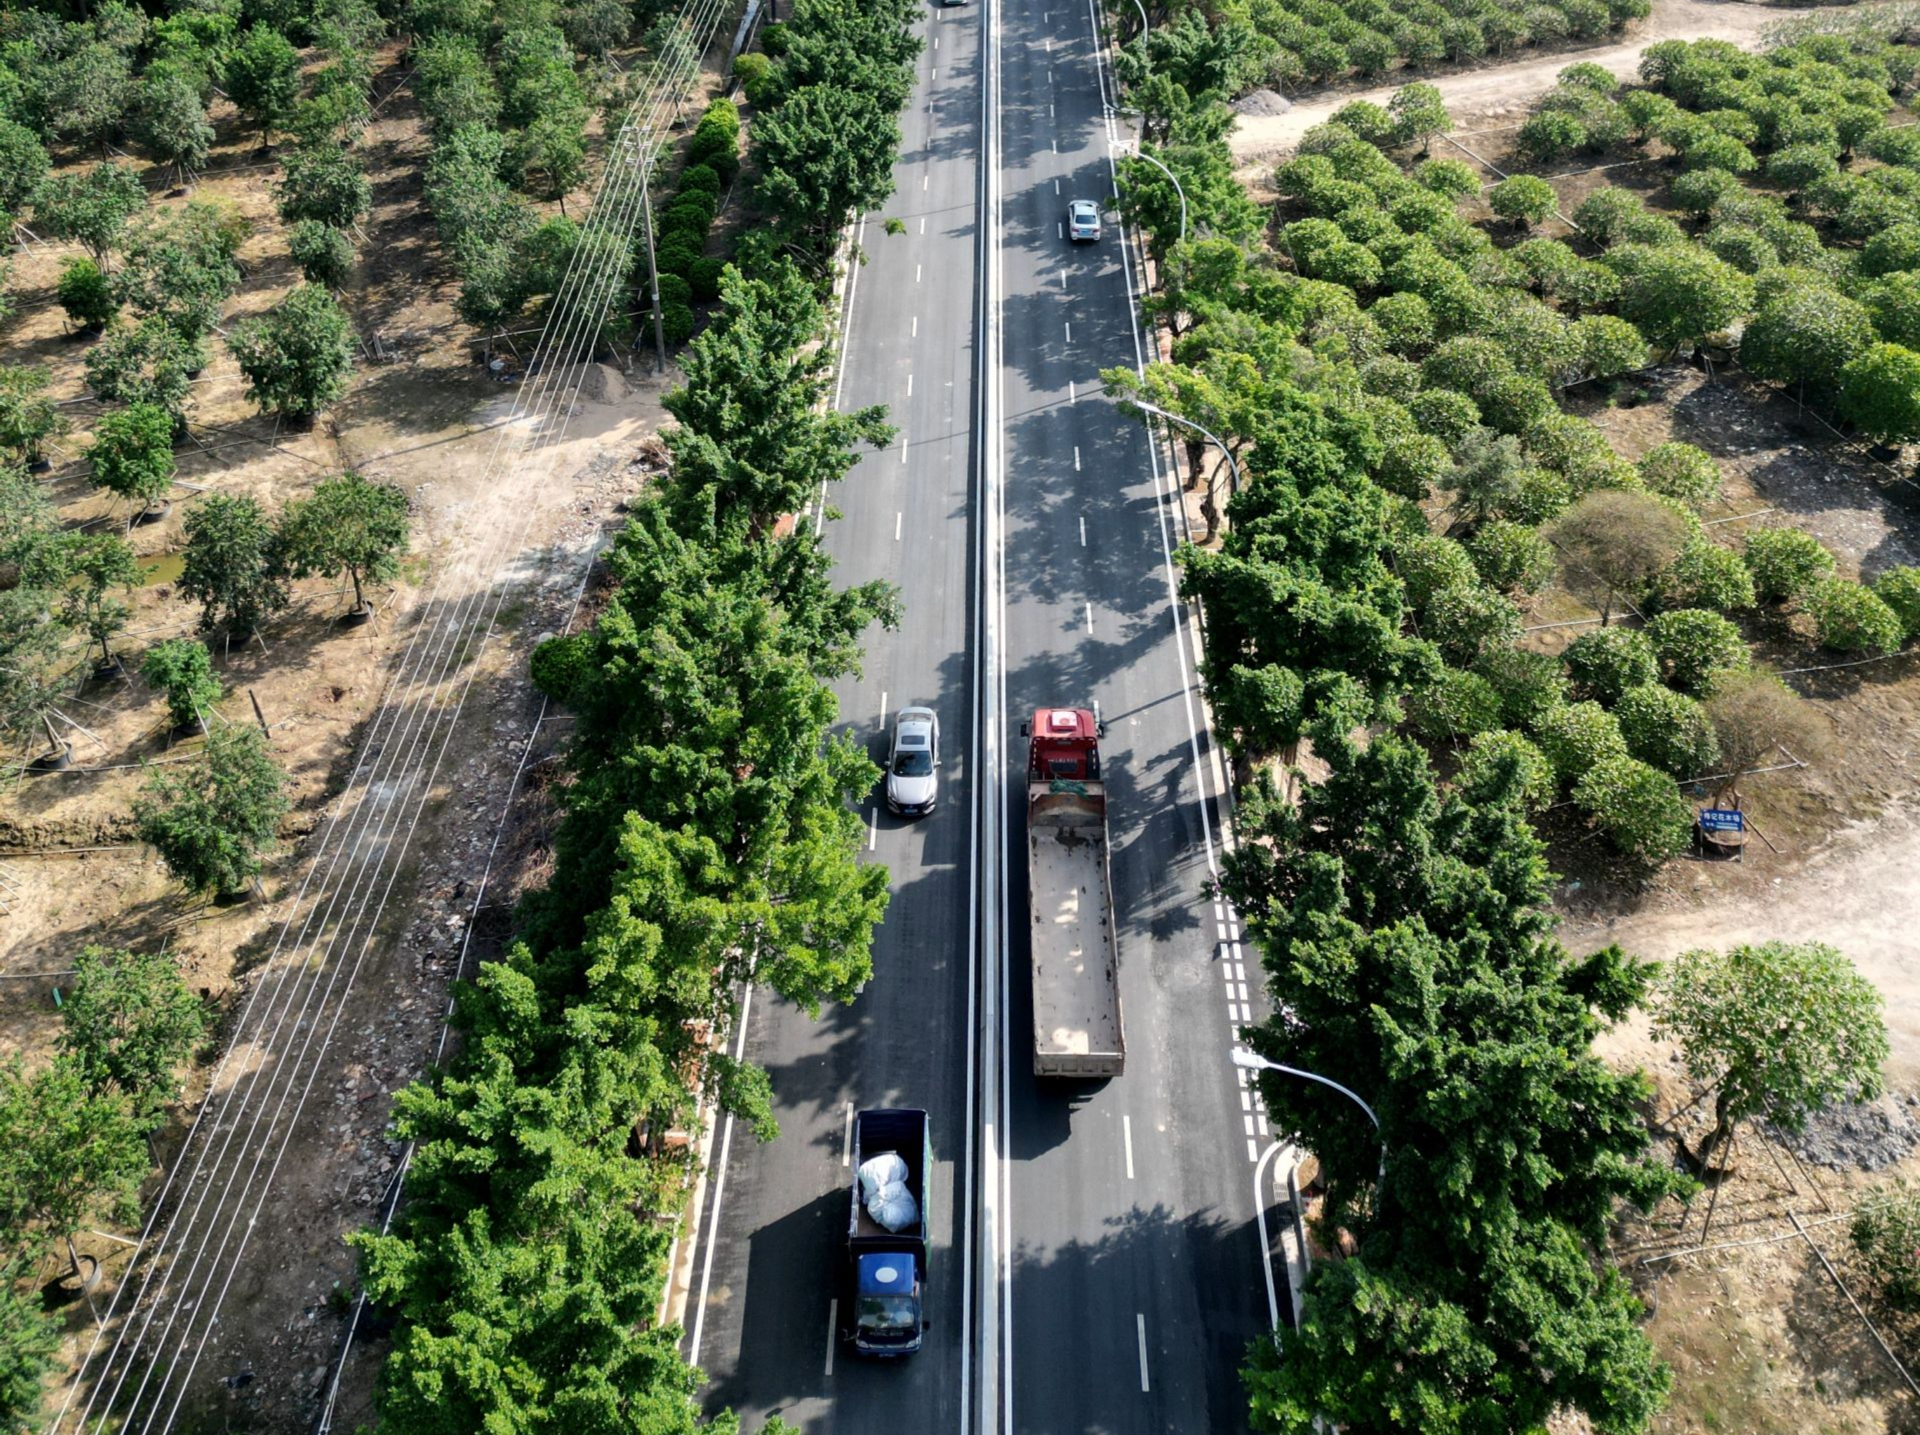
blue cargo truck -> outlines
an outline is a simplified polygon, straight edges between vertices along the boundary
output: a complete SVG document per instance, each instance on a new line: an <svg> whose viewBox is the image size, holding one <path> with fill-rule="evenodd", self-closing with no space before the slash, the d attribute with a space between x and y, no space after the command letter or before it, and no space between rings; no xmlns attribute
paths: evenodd
<svg viewBox="0 0 1920 1435"><path fill-rule="evenodd" d="M848 1240L848 1337L855 1353L885 1358L910 1355L921 1348L926 1324L924 1305L927 1264L926 1176L932 1159L928 1113L918 1109L871 1109L856 1113L853 1130L851 1211ZM872 1158L894 1152L906 1166L903 1182L915 1205L915 1215L898 1230L890 1230L875 1219L863 1197L861 1169Z"/></svg>

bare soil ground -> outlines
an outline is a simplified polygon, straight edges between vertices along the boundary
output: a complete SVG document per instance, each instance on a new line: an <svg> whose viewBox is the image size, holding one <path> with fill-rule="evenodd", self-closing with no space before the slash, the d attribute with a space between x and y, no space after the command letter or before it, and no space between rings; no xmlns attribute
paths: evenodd
<svg viewBox="0 0 1920 1435"><path fill-rule="evenodd" d="M1791 11L1741 0L1654 0L1651 16L1631 26L1627 38L1617 43L1544 53L1530 49L1503 60L1490 60L1478 68L1433 77L1459 130L1472 130L1482 123L1523 116L1528 106L1553 85L1557 72L1574 62L1599 64L1623 78L1635 74L1643 48L1660 40L1718 38L1753 47L1767 27L1791 16L1847 7L1797 7ZM1344 104L1359 98L1383 105L1396 88L1424 76L1404 71L1382 86L1316 92L1298 100L1283 114L1242 116L1230 137L1237 168L1250 171L1267 167L1294 148L1308 128L1325 121ZM1265 178L1242 173L1243 180Z"/></svg>
<svg viewBox="0 0 1920 1435"><path fill-rule="evenodd" d="M451 306L456 289L420 194L427 141L395 49L377 66L375 116L361 147L375 193L356 272L342 296L362 344L350 392L308 433L290 432L255 413L218 336L195 396L171 512L128 533L151 572L121 643L128 674L85 687L66 711L89 731L74 738L74 772L32 778L0 797L0 1052L43 1055L56 1031L54 994L79 947L90 942L169 950L190 980L231 1018L262 973L306 867L307 837L330 814L427 590L457 600L444 579L480 535L527 528L524 550L503 570L474 580L505 585L496 640L480 653L462 725L335 1040L258 1219L268 1236L227 1295L204 1375L187 1412L185 1429L290 1430L311 1424L322 1370L342 1333L336 1289L352 1286L344 1235L376 1214L398 1150L385 1139L391 1096L430 1060L509 783L527 750L538 701L525 676L530 643L563 623L593 552L647 472L634 458L665 417L658 400L678 375L645 376L617 361L580 370L565 442L546 449L535 473L499 470L495 446L517 389L492 380ZM173 592L185 515L208 492L252 494L270 513L346 467L403 488L414 511L411 555L371 625L338 626L349 599L327 582L306 582L253 647L214 651L225 721L253 722L256 699L296 799L261 900L219 907L190 902L132 838L127 808L148 763L191 760L199 739L171 740L160 700L137 676L139 654L155 639L192 633L197 612ZM67 523L125 525L129 515L89 486L82 450L99 410L83 388L86 339L69 333L52 291L67 247L31 243L17 257L12 286L21 312L0 343L0 361L45 364L72 423L47 483ZM227 308L224 327L269 307L299 278L280 235L269 189L277 168L221 102L212 165L188 197L154 188L156 206L208 199L237 206L255 225L241 252L246 282ZM499 857L510 877L492 884L468 962L490 955L517 887L543 860L537 826L508 834ZM339 1429L371 1419L372 1360L349 1369ZM128 1252L109 1238L87 1237L81 1249L102 1259L108 1297ZM165 1162L210 1079L198 1072L180 1122L158 1142ZM83 1310L73 1310L69 1354L91 1337ZM551 724L533 736L535 760L565 735Z"/></svg>

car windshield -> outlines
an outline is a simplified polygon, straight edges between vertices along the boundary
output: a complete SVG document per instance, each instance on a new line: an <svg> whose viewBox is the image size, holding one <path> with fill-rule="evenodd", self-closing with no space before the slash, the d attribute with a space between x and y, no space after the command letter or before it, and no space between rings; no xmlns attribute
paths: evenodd
<svg viewBox="0 0 1920 1435"><path fill-rule="evenodd" d="M910 1296L861 1296L858 1305L857 1321L860 1331L872 1333L910 1332L915 1326L915 1302Z"/></svg>
<svg viewBox="0 0 1920 1435"><path fill-rule="evenodd" d="M1095 217L1095 212L1092 204L1083 202L1075 205L1074 212L1076 220L1083 222L1091 222Z"/></svg>
<svg viewBox="0 0 1920 1435"><path fill-rule="evenodd" d="M908 750L903 749L895 753L892 769L894 775L912 777L931 775L933 769L933 761L930 753L924 749Z"/></svg>

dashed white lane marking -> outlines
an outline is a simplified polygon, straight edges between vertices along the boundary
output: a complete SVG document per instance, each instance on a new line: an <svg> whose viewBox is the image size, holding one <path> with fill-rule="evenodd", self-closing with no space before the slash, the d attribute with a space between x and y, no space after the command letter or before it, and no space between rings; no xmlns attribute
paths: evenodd
<svg viewBox="0 0 1920 1435"><path fill-rule="evenodd" d="M1062 221L1056 221L1057 237L1064 238L1064 229Z"/></svg>
<svg viewBox="0 0 1920 1435"><path fill-rule="evenodd" d="M1131 1180L1135 1178L1133 1150L1133 1145L1131 1135L1130 1116L1123 1114L1123 1136L1125 1155L1125 1162L1127 1178Z"/></svg>
<svg viewBox="0 0 1920 1435"><path fill-rule="evenodd" d="M904 466L908 461L908 443L906 430L903 425L901 436L901 461Z"/></svg>
<svg viewBox="0 0 1920 1435"><path fill-rule="evenodd" d="M1243 1088L1240 1091L1240 1104L1243 1112L1251 1112L1252 1108L1252 1096L1250 1090Z"/></svg>
<svg viewBox="0 0 1920 1435"><path fill-rule="evenodd" d="M923 236L926 232L926 227L927 221L925 216L923 216L920 221L920 232Z"/></svg>
<svg viewBox="0 0 1920 1435"><path fill-rule="evenodd" d="M1256 1141L1252 1138L1248 1138L1247 1143L1247 1152L1249 1163L1258 1164L1259 1153Z"/></svg>
<svg viewBox="0 0 1920 1435"><path fill-rule="evenodd" d="M869 818L868 851L875 851L877 840L877 807L870 808Z"/></svg>
<svg viewBox="0 0 1920 1435"><path fill-rule="evenodd" d="M1086 623L1087 631L1090 636L1093 632L1093 616L1090 601L1086 605Z"/></svg>
<svg viewBox="0 0 1920 1435"><path fill-rule="evenodd" d="M917 326L918 322L917 315L913 315L910 321L910 337L917 337Z"/></svg>
<svg viewBox="0 0 1920 1435"><path fill-rule="evenodd" d="M915 282L916 284L920 283L922 278L922 266L916 263Z"/></svg>
<svg viewBox="0 0 1920 1435"><path fill-rule="evenodd" d="M1059 180L1057 178L1052 182L1057 196L1061 193L1060 184Z"/></svg>
<svg viewBox="0 0 1920 1435"><path fill-rule="evenodd" d="M853 1101L848 1101L846 1105L846 1117L842 1159L841 1163L843 1167L849 1167L855 1111Z"/></svg>
<svg viewBox="0 0 1920 1435"><path fill-rule="evenodd" d="M1069 380L1069 396L1070 404L1077 401L1077 394L1074 381Z"/></svg>
<svg viewBox="0 0 1920 1435"><path fill-rule="evenodd" d="M828 1333L824 1369L824 1374L830 1377L833 1373L838 1334L837 1315L837 1297L830 1301Z"/></svg>
<svg viewBox="0 0 1920 1435"><path fill-rule="evenodd" d="M1076 444L1074 447L1074 467L1076 472L1081 471L1081 461L1079 448Z"/></svg>
<svg viewBox="0 0 1920 1435"><path fill-rule="evenodd" d="M884 730L887 718L889 693L883 689L880 704L880 726Z"/></svg>
<svg viewBox="0 0 1920 1435"><path fill-rule="evenodd" d="M923 174L923 192L925 192L929 189L930 181L930 175Z"/></svg>
<svg viewBox="0 0 1920 1435"><path fill-rule="evenodd" d="M1145 1326L1143 1313L1136 1314L1138 1341L1141 1389L1142 1393L1148 1393L1150 1388L1149 1383Z"/></svg>
<svg viewBox="0 0 1920 1435"><path fill-rule="evenodd" d="M1084 547L1087 546L1086 528L1086 522L1084 516L1079 517L1079 532L1080 546Z"/></svg>
<svg viewBox="0 0 1920 1435"><path fill-rule="evenodd" d="M911 373L907 376L907 395L909 398L912 396L914 379Z"/></svg>
<svg viewBox="0 0 1920 1435"><path fill-rule="evenodd" d="M1070 345L1072 342L1071 325L1070 321L1066 321L1064 326L1065 328L1065 342Z"/></svg>
<svg viewBox="0 0 1920 1435"><path fill-rule="evenodd" d="M897 510L896 518L895 542L901 541L902 537L903 513Z"/></svg>

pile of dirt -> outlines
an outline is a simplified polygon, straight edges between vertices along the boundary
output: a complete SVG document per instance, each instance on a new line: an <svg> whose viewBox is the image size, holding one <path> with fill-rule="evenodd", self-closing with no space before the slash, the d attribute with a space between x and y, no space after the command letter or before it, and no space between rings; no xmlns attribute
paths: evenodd
<svg viewBox="0 0 1920 1435"><path fill-rule="evenodd" d="M1271 89L1261 88L1252 91L1232 101L1230 107L1239 115L1253 117L1267 117L1283 115L1293 108L1292 102Z"/></svg>
<svg viewBox="0 0 1920 1435"><path fill-rule="evenodd" d="M1813 1114L1802 1132L1793 1135L1766 1125L1767 1137L1791 1148L1803 1159L1831 1170L1881 1171L1902 1161L1920 1144L1920 1124L1915 1108L1920 1106L1920 1094L1890 1093L1872 1102L1834 1106Z"/></svg>

